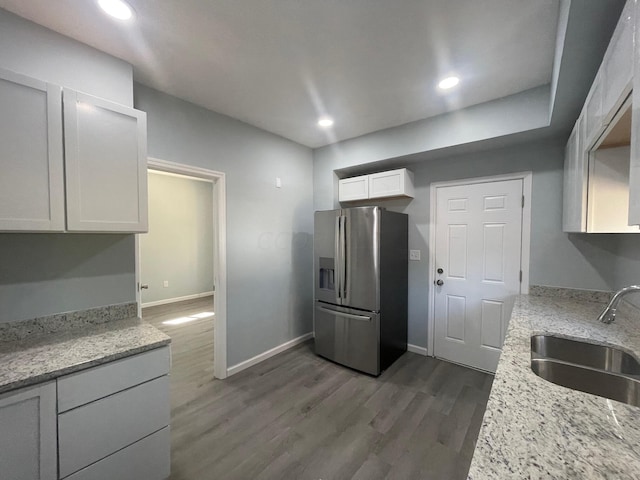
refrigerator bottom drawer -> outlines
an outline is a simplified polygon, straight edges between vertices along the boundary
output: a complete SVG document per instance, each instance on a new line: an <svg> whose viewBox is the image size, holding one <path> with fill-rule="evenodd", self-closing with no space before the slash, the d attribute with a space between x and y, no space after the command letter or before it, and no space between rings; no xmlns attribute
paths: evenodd
<svg viewBox="0 0 640 480"><path fill-rule="evenodd" d="M379 324L379 314L360 312L344 308L336 309L332 307L317 305L315 312L315 349L317 354L335 362L372 375L380 375Z"/></svg>

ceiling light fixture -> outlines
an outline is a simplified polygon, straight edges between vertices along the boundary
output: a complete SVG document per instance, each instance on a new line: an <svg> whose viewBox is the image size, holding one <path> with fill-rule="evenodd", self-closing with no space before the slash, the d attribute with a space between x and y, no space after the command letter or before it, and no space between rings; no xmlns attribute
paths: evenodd
<svg viewBox="0 0 640 480"><path fill-rule="evenodd" d="M455 87L459 82L459 78L456 76L450 76L445 78L439 82L438 87L443 90L446 90Z"/></svg>
<svg viewBox="0 0 640 480"><path fill-rule="evenodd" d="M318 126L325 128L331 127L334 123L334 121L331 117L325 116L319 118L318 123L317 121Z"/></svg>
<svg viewBox="0 0 640 480"><path fill-rule="evenodd" d="M133 15L133 10L131 6L123 0L98 0L98 4L104 12L113 17L120 20L128 20L132 19Z"/></svg>

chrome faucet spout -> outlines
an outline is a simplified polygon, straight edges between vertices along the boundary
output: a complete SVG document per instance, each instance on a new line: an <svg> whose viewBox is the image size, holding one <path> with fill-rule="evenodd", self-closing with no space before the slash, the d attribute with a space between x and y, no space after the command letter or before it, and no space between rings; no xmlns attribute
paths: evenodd
<svg viewBox="0 0 640 480"><path fill-rule="evenodd" d="M606 324L611 324L615 319L617 309L620 302L624 296L630 293L636 292L640 291L640 285L632 285L623 288L617 291L613 296L605 308L601 313L598 318L598 320Z"/></svg>

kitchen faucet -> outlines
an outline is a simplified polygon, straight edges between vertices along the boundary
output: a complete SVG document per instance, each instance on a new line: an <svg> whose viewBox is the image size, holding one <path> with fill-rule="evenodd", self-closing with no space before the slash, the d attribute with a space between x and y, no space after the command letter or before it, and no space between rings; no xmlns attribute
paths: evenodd
<svg viewBox="0 0 640 480"><path fill-rule="evenodd" d="M640 286L636 285L632 285L623 288L616 292L611 299L608 304L598 317L598 320L606 324L611 324L615 319L616 312L618 305L621 300L623 296L633 292L640 292Z"/></svg>

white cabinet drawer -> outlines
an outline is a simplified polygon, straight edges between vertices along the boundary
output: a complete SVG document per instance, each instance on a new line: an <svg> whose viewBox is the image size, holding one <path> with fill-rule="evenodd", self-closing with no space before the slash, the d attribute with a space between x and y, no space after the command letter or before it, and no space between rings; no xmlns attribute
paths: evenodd
<svg viewBox="0 0 640 480"><path fill-rule="evenodd" d="M170 428L166 427L161 430L137 442L132 445L81 470L66 478L70 480L162 480L168 478L170 474Z"/></svg>
<svg viewBox="0 0 640 480"><path fill-rule="evenodd" d="M368 193L369 186L368 175L355 177L339 180L339 201L350 201L368 199L369 197L369 191Z"/></svg>
<svg viewBox="0 0 640 480"><path fill-rule="evenodd" d="M136 442L168 425L170 421L169 380L167 375L151 381L64 413L58 416L59 474L63 478Z"/></svg>
<svg viewBox="0 0 640 480"><path fill-rule="evenodd" d="M168 374L170 369L170 350L168 346L125 358L103 365L76 373L58 378L58 413L64 412L101 398L126 389L164 375Z"/></svg>

